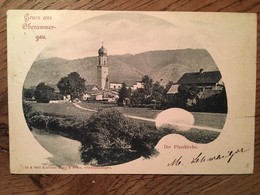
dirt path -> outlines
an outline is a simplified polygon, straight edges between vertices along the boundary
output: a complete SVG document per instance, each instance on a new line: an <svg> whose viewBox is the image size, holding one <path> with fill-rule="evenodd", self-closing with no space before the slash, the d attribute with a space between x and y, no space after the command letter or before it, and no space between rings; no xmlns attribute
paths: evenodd
<svg viewBox="0 0 260 195"><path fill-rule="evenodd" d="M222 129L215 128L211 127L208 127L196 125L190 125L178 123L174 124L171 125L175 125L184 127L200 129L208 130L210 131L221 132ZM152 122L154 123L157 121L154 119L148 118L136 116L124 114L124 116L130 118L139 120ZM93 112L97 112L96 110L85 108L75 103L73 103L77 108L88 111Z"/></svg>
<svg viewBox="0 0 260 195"><path fill-rule="evenodd" d="M73 103L75 107L79 108L80 109L92 112L98 112L96 110L85 108L75 103Z"/></svg>
<svg viewBox="0 0 260 195"><path fill-rule="evenodd" d="M155 119L145 118L146 117L141 117L130 115L124 114L124 116L130 118L140 120L152 122L155 122ZM98 112L96 110L92 109L85 108L75 103L73 103L77 108L88 111L93 112Z"/></svg>

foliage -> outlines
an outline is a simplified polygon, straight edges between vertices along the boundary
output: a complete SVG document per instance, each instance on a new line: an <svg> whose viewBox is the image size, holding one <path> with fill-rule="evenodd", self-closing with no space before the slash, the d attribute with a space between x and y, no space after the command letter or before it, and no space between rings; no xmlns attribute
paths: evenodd
<svg viewBox="0 0 260 195"><path fill-rule="evenodd" d="M29 100L33 98L35 93L35 90L31 88L26 89L28 88L24 88L23 91L23 97L25 100Z"/></svg>
<svg viewBox="0 0 260 195"><path fill-rule="evenodd" d="M164 99L164 88L158 81L153 84L152 93L152 99L159 101L165 100Z"/></svg>
<svg viewBox="0 0 260 195"><path fill-rule="evenodd" d="M35 98L37 102L44 103L50 103L48 102L52 99L55 89L47 85L43 82L42 82L38 84L35 91Z"/></svg>
<svg viewBox="0 0 260 195"><path fill-rule="evenodd" d="M115 108L104 108L91 116L88 111L86 115L80 117L80 115L71 115L72 104L29 104L24 102L23 107L26 118L28 118L27 123L30 129L35 128L50 133L59 135L80 141L81 145L80 153L83 162L99 166L119 164L133 160L141 156L148 158L157 154L157 152L154 147L162 137L170 133L177 133L183 135L188 139L197 143L208 143L214 140L219 134L218 132L214 132L203 130L193 129L192 131L180 132L182 131L177 132L172 129L163 129L157 130L154 123L146 122L142 122L138 120L124 118L124 115ZM194 113L195 119L198 123L197 125L206 125L221 129L226 115L221 114L199 113ZM155 116L160 111L154 110L148 110L139 108L121 107L120 110L127 114L151 118ZM51 112L47 113L46 111L59 110L59 108L63 108L62 112L58 112L54 114ZM37 110L35 107L40 105ZM44 112L39 112L40 109Z"/></svg>
<svg viewBox="0 0 260 195"><path fill-rule="evenodd" d="M170 102L170 105L174 107L179 107L183 108L188 109L188 107L187 103L188 99L192 99L196 98L199 92L198 87L195 85L191 85L191 86L184 84L180 84L178 88L178 93L172 98L172 102Z"/></svg>
<svg viewBox="0 0 260 195"><path fill-rule="evenodd" d="M153 148L157 143L166 133L161 131L157 131L154 124L143 123L130 119L125 118L121 112L114 108L105 108L95 113L87 120L83 120L75 117L64 115L65 116L38 112L30 112L27 123L30 129L35 128L49 133L56 134L80 141L82 145L80 150L82 161L86 163L96 162L99 165L109 165L123 163L137 158L141 156L148 158L158 152Z"/></svg>
<svg viewBox="0 0 260 195"><path fill-rule="evenodd" d="M59 93L55 92L52 94L52 100L63 100L63 95Z"/></svg>
<svg viewBox="0 0 260 195"><path fill-rule="evenodd" d="M174 83L172 82L174 81L170 81L165 85L164 92L165 97L167 93L170 89Z"/></svg>
<svg viewBox="0 0 260 195"><path fill-rule="evenodd" d="M66 95L70 95L72 99L79 98L83 95L83 93L85 90L85 79L81 77L80 76L77 72L73 72L68 75L69 76L64 77L63 76L59 82L58 82L57 86L59 89L61 93L61 94Z"/></svg>
<svg viewBox="0 0 260 195"><path fill-rule="evenodd" d="M30 115L32 116L29 117L29 121L28 121L30 126L33 127L37 127L39 129L45 129L46 127L47 122L47 118L43 115L44 114L40 112L36 112Z"/></svg>
<svg viewBox="0 0 260 195"><path fill-rule="evenodd" d="M25 116L29 116L30 113L32 109L32 106L28 103L24 101L23 102L23 109Z"/></svg>
<svg viewBox="0 0 260 195"><path fill-rule="evenodd" d="M129 88L128 90L127 87L125 83L123 83L121 89L119 91L119 98L117 102L119 106L124 105L125 103L126 98L129 98L131 93L131 89Z"/></svg>
<svg viewBox="0 0 260 195"><path fill-rule="evenodd" d="M124 117L123 114L114 108L108 108L100 110L89 118L87 125L84 127L82 145L81 149L80 149L83 162L88 163L95 161L99 165L108 165L122 163L136 158L141 156L148 157L156 153L154 147L157 143L160 138L154 126L136 122L134 120L130 120Z"/></svg>
<svg viewBox="0 0 260 195"><path fill-rule="evenodd" d="M131 99L131 102L133 106L139 106L144 104L145 102L146 97L145 94L145 90L143 88L139 88L135 90L132 95L130 99Z"/></svg>
<svg viewBox="0 0 260 195"><path fill-rule="evenodd" d="M191 99L195 98L199 91L198 92L198 88L195 84L190 86L185 84L181 84L180 86L179 84L178 90L179 96L185 100L189 99L187 98Z"/></svg>
<svg viewBox="0 0 260 195"><path fill-rule="evenodd" d="M137 106L139 107L141 106L154 104L155 102L159 102L164 101L165 97L164 95L165 91L164 87L157 81L154 83L153 79L152 79L147 75L146 75L142 77L143 88L136 89L132 94L131 98L131 102L133 106Z"/></svg>
<svg viewBox="0 0 260 195"><path fill-rule="evenodd" d="M74 117L50 114L36 111L37 112L31 112L25 116L27 116L26 119L27 124L30 129L34 128L45 131L49 133L61 135L66 137L80 141L82 138L81 131L84 125L85 125L84 121L78 119Z"/></svg>
<svg viewBox="0 0 260 195"><path fill-rule="evenodd" d="M182 84L184 85L180 85L178 89L178 93L172 96L171 99L166 102L165 101L163 106L166 108L173 107L178 107L183 108L190 111L201 112L223 113L227 113L227 102L226 91L224 86L219 90L210 91L200 91L196 85L192 85L190 86L186 85ZM209 97L204 98L200 97L205 93L207 94L208 92L210 93ZM188 104L188 100L192 100L194 101L190 101Z"/></svg>
<svg viewBox="0 0 260 195"><path fill-rule="evenodd" d="M197 104L195 109L200 112L205 112L222 113L227 113L228 108L227 105L227 99L225 87L223 85L223 90L221 90L221 92L211 96L205 99L200 99Z"/></svg>
<svg viewBox="0 0 260 195"><path fill-rule="evenodd" d="M175 133L182 135L189 140L196 143L206 144L211 142L215 140L221 134L218 132L205 130L199 129L192 129L188 131L175 131Z"/></svg>
<svg viewBox="0 0 260 195"><path fill-rule="evenodd" d="M23 110L26 122L27 122L27 125L29 122L29 117L32 111L32 106L28 103L24 101L23 100L22 107L23 105ZM30 126L28 124L29 127L30 129Z"/></svg>
<svg viewBox="0 0 260 195"><path fill-rule="evenodd" d="M141 81L143 85L145 95L145 99L146 98L152 94L153 83L153 79L148 76L149 75L144 75L141 80Z"/></svg>
<svg viewBox="0 0 260 195"><path fill-rule="evenodd" d="M57 134L70 138L80 141L81 141L82 137L82 136L81 132L83 127L85 124L85 122L76 118L72 117L65 117L57 116L59 117L53 116L46 116L46 117L48 120L46 124L46 128L49 133L53 133Z"/></svg>

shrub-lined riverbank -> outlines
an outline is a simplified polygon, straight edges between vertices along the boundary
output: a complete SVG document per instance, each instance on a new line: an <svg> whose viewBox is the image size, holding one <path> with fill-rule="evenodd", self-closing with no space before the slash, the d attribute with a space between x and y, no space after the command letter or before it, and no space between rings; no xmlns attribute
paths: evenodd
<svg viewBox="0 0 260 195"><path fill-rule="evenodd" d="M72 115L62 115L56 110L56 114L52 114L44 112L32 111L33 109L26 113L25 114L28 126L32 128L36 128L49 133L54 134L61 135L81 142L81 147L80 151L81 155L81 160L85 163L89 163L98 166L120 164L137 158L141 156L148 158L156 153L155 146L162 137L170 132L164 131L157 131L154 124L146 123L125 118L122 113L115 108L105 108L99 110L88 118L76 117Z"/></svg>
<svg viewBox="0 0 260 195"><path fill-rule="evenodd" d="M124 117L124 114L133 114L138 113L137 116L145 116L149 115L149 111L135 108L115 108L107 105L95 112L80 110L70 103L58 104L42 104L37 103L33 104L24 104L24 110L28 126L32 128L36 128L42 131L80 141L81 145L80 151L81 159L84 163L92 164L98 166L110 165L124 163L142 156L148 158L158 152L154 148L162 137L168 134L173 133L179 134L184 136L191 141L198 143L208 143L214 140L218 137L219 133L200 129L194 129L184 132L179 132L173 129L163 129L157 130L153 122L145 122ZM222 128L225 120L226 115L220 114L212 114L194 113L195 124L203 126L211 126L217 128ZM81 103L87 108L98 107L98 104ZM158 109L150 113L153 117L157 115ZM209 125L206 123L213 123ZM216 119L211 121L212 118Z"/></svg>

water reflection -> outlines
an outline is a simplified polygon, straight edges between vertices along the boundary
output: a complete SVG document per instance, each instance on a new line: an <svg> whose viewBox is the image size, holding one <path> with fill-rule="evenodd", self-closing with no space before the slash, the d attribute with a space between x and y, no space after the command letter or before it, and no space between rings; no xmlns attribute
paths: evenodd
<svg viewBox="0 0 260 195"><path fill-rule="evenodd" d="M37 141L50 153L54 156L53 157L49 159L52 163L58 166L61 165L77 165L82 164L80 157L79 149L81 145L82 144L78 141L66 138L62 136L48 133L37 129L33 129L32 132Z"/></svg>

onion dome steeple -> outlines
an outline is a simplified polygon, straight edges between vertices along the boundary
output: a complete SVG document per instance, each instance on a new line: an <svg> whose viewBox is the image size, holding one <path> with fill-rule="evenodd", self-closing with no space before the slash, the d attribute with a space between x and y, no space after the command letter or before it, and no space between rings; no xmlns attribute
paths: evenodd
<svg viewBox="0 0 260 195"><path fill-rule="evenodd" d="M98 54L101 55L107 55L107 51L103 46L103 41L102 43L102 47L98 50Z"/></svg>

